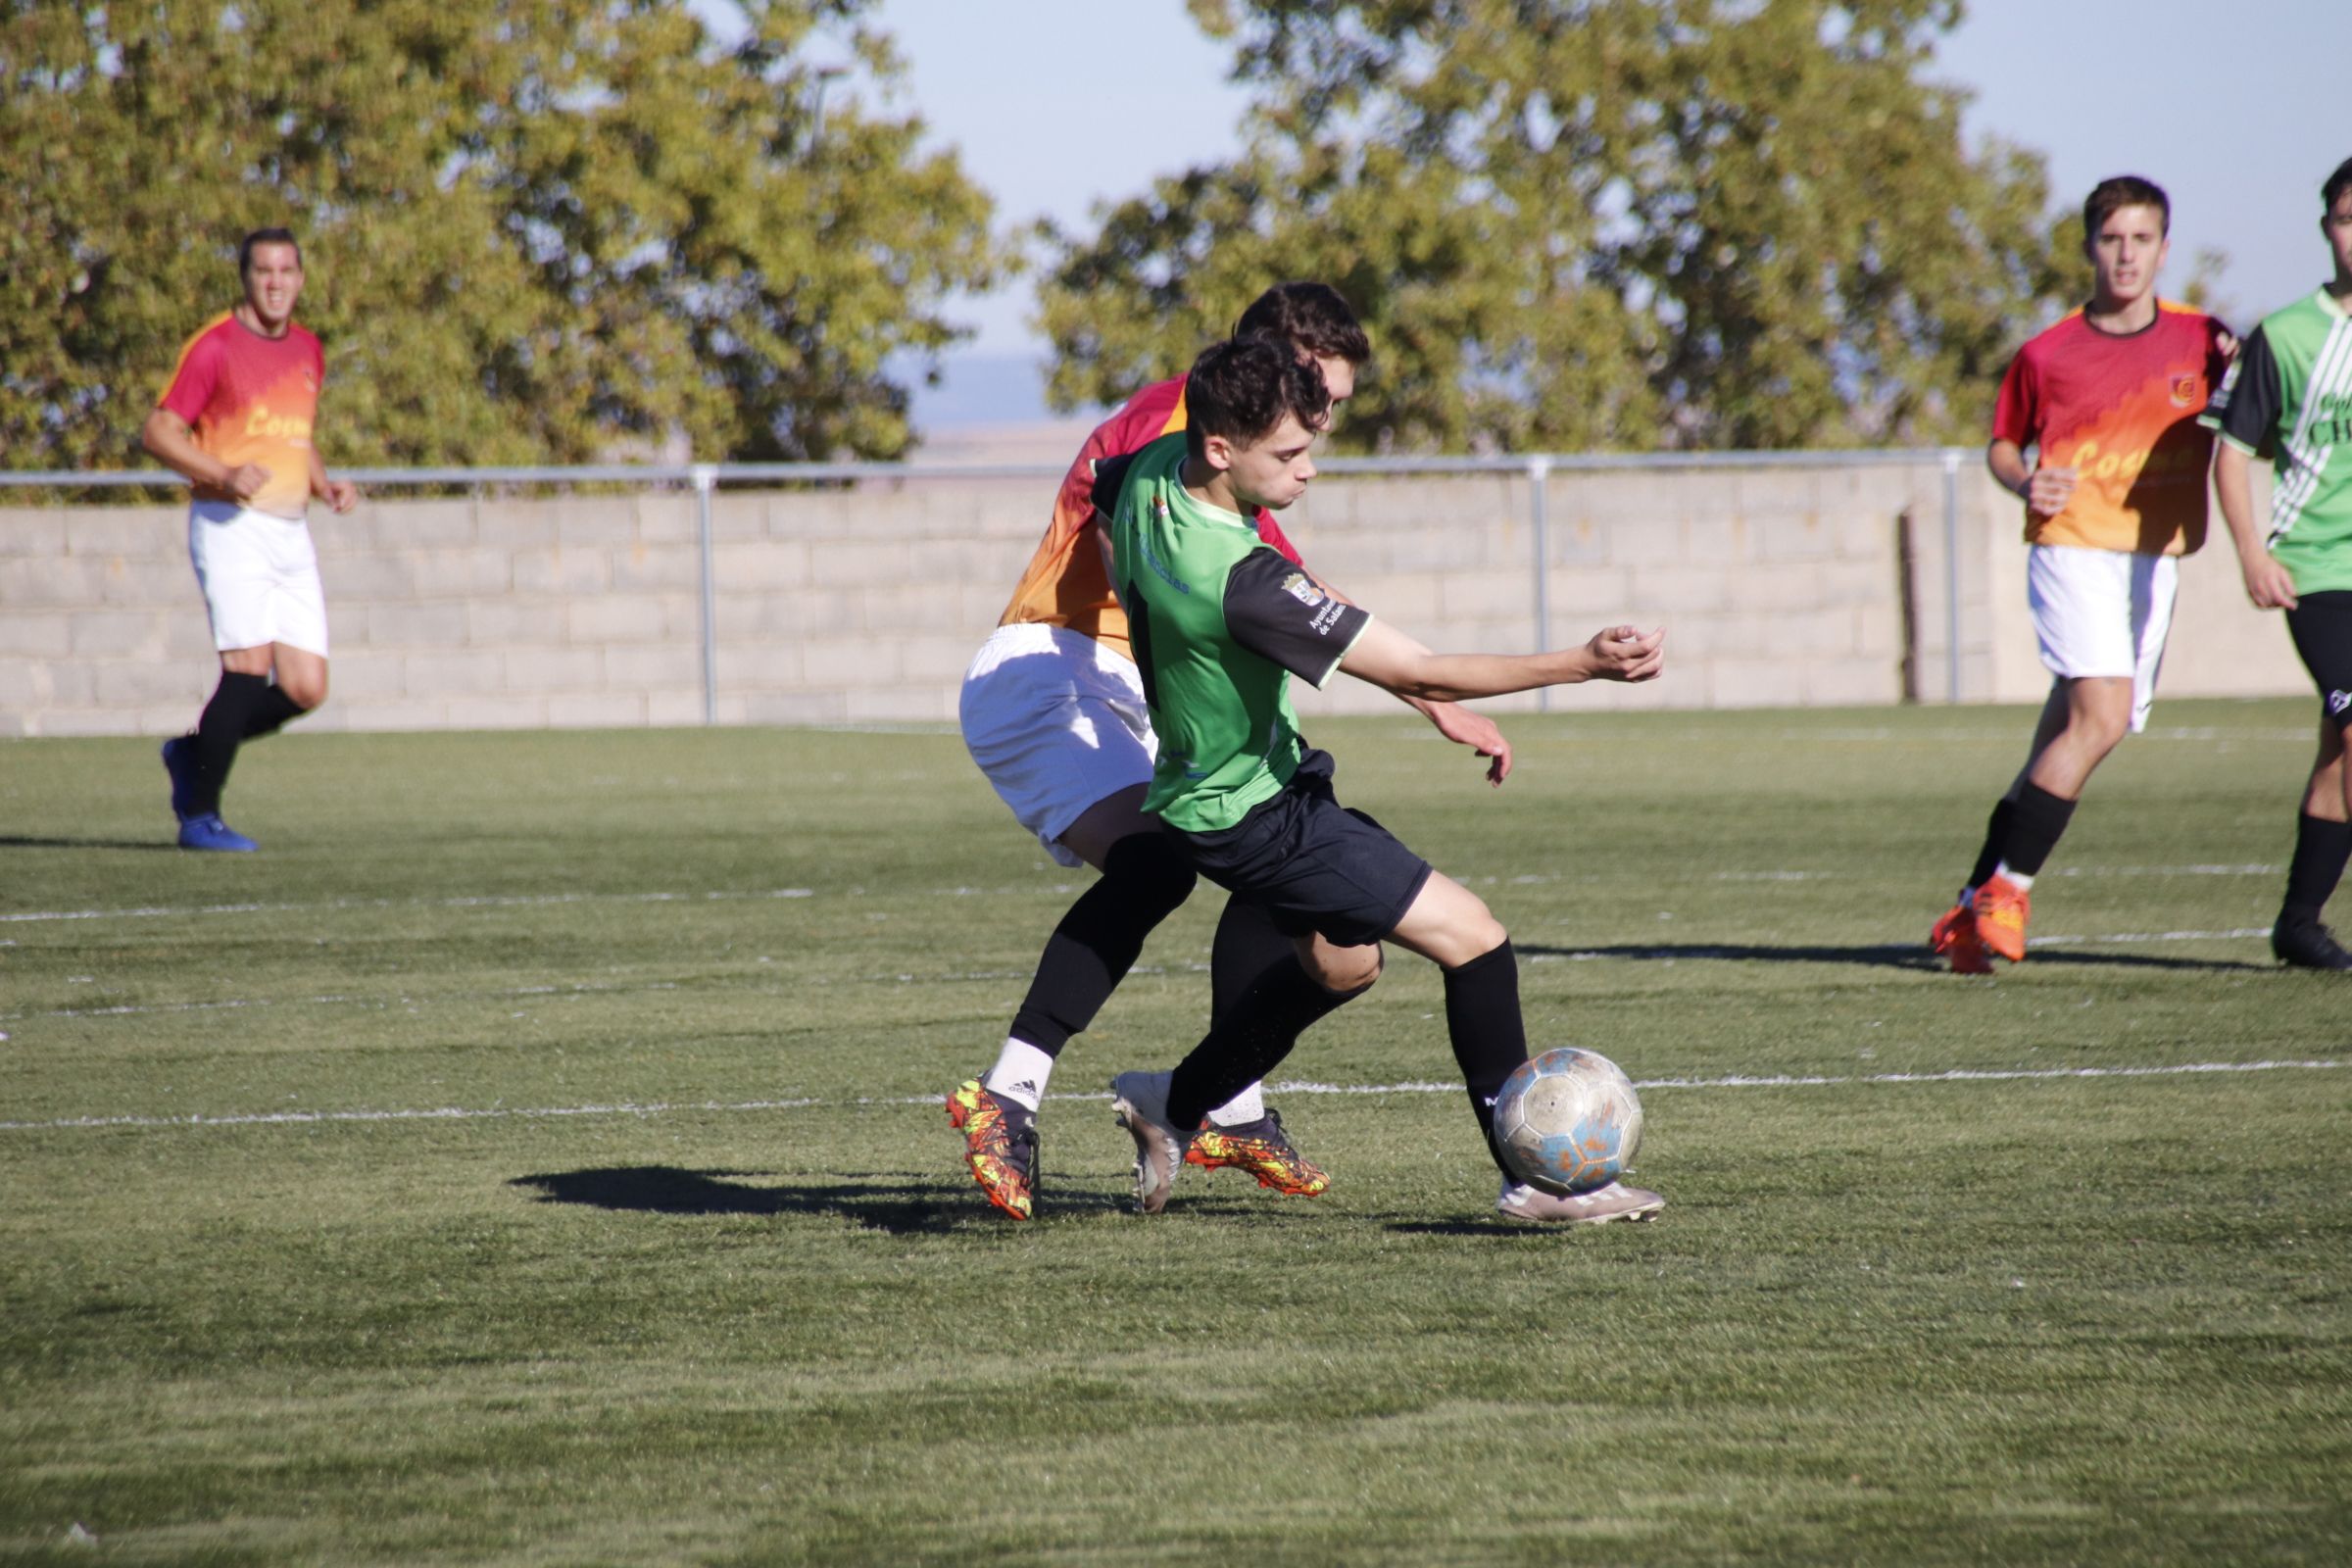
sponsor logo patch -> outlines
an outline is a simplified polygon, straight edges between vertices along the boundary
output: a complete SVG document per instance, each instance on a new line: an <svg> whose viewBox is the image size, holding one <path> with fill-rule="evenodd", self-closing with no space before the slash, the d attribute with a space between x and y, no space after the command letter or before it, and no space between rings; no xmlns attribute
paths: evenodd
<svg viewBox="0 0 2352 1568"><path fill-rule="evenodd" d="M2332 690L2328 694L2327 705L2330 713L2339 716L2343 715L2348 710L2352 710L2352 693L2341 690Z"/></svg>
<svg viewBox="0 0 2352 1568"><path fill-rule="evenodd" d="M1302 572L1293 571L1286 576L1282 584L1283 590L1310 609L1325 604L1326 595Z"/></svg>
<svg viewBox="0 0 2352 1568"><path fill-rule="evenodd" d="M2170 390L2170 400L2173 407L2183 410L2198 405L2197 390L2197 377L2194 373L2174 375L2171 379Z"/></svg>

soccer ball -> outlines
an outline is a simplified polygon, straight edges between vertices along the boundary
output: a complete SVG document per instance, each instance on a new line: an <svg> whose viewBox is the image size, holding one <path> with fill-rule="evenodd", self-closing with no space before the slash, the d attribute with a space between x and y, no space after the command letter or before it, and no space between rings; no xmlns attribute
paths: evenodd
<svg viewBox="0 0 2352 1568"><path fill-rule="evenodd" d="M1504 1159L1520 1180L1546 1192L1563 1197L1592 1191L1618 1179L1634 1159L1642 1133L1643 1113L1632 1081L1613 1061L1592 1052L1564 1047L1548 1051L1520 1065L1506 1080L1495 1102L1494 1127Z"/></svg>

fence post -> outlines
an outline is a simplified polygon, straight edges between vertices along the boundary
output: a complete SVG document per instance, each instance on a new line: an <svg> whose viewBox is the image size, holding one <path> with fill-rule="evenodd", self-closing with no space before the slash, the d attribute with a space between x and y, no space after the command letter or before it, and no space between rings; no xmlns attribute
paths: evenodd
<svg viewBox="0 0 2352 1568"><path fill-rule="evenodd" d="M1959 469L1963 454L1960 449L1946 448L1941 455L1943 477L1943 526L1946 574L1947 672L1947 704L1956 705L1961 701L1960 612L1961 607L1957 490Z"/></svg>
<svg viewBox="0 0 2352 1568"><path fill-rule="evenodd" d="M711 497L718 470L714 465L699 464L692 466L689 473L696 493L700 569L701 650L704 718L705 725L715 725L716 649L714 561Z"/></svg>
<svg viewBox="0 0 2352 1568"><path fill-rule="evenodd" d="M1547 455L1534 455L1527 460L1526 470L1531 487L1530 515L1533 546L1534 608L1535 625L1534 649L1538 654L1548 653L1548 567L1546 485L1552 463ZM1549 686L1538 690L1539 711L1549 711L1551 695Z"/></svg>

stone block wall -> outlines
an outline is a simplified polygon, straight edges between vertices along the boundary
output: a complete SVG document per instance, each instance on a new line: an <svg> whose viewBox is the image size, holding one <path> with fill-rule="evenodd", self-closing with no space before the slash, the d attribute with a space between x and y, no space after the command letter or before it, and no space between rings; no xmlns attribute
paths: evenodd
<svg viewBox="0 0 2352 1568"><path fill-rule="evenodd" d="M1954 470L1959 551L1945 548L1943 466L1936 460L1555 468L1544 484L1542 642L1562 648L1619 620L1669 626L1669 673L1645 687L1593 686L1550 695L1556 710L1864 705L1920 701L2034 701L2046 687L2026 612L2018 511L1971 456ZM330 701L307 727L382 730L700 724L705 719L701 527L692 491L412 499L385 488L347 517L314 516L332 627ZM710 503L716 682L707 701L719 723L953 722L959 678L1043 531L1056 474L970 477L919 467L844 487L715 491ZM186 555L183 507L0 507L0 735L174 733L186 727L216 680L209 633ZM1312 565L1348 594L1435 648L1529 652L1539 645L1537 528L1527 473L1353 473L1330 469L1284 520ZM2309 688L2278 621L2246 607L2226 537L2188 563L2163 690L2170 695L2297 694ZM1302 711L1385 711L1394 700L1343 677L1324 693L1296 689ZM1957 691L1948 580L1957 565ZM1492 706L1529 711L1546 700L1526 694Z"/></svg>

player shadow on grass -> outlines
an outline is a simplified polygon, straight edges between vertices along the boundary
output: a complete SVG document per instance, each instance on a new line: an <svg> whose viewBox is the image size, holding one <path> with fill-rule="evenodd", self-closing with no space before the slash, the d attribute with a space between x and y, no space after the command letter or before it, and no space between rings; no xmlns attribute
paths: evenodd
<svg viewBox="0 0 2352 1568"><path fill-rule="evenodd" d="M907 1173L879 1173L868 1178L833 1174L809 1182L755 1184L767 1173L727 1170L702 1171L656 1165L596 1168L517 1177L509 1185L539 1191L539 1201L599 1207L610 1210L681 1215L803 1215L838 1217L892 1234L945 1233L995 1217L986 1202L970 1185L928 1180ZM1055 1208L1123 1207L1121 1200L1057 1186L1050 1197Z"/></svg>
<svg viewBox="0 0 2352 1568"><path fill-rule="evenodd" d="M1515 949L1523 957L1616 958L1650 961L1698 960L1842 963L1922 971L1942 971L1946 961L1921 944L1836 946L1812 944L1630 944L1568 948L1525 944ZM2242 960L2179 957L2160 955L2035 947L2028 955L2034 965L2063 964L2187 971L2269 971L2277 965Z"/></svg>
<svg viewBox="0 0 2352 1568"><path fill-rule="evenodd" d="M137 850L180 852L178 844L169 839L153 840L130 840L15 836L0 836L0 849Z"/></svg>

